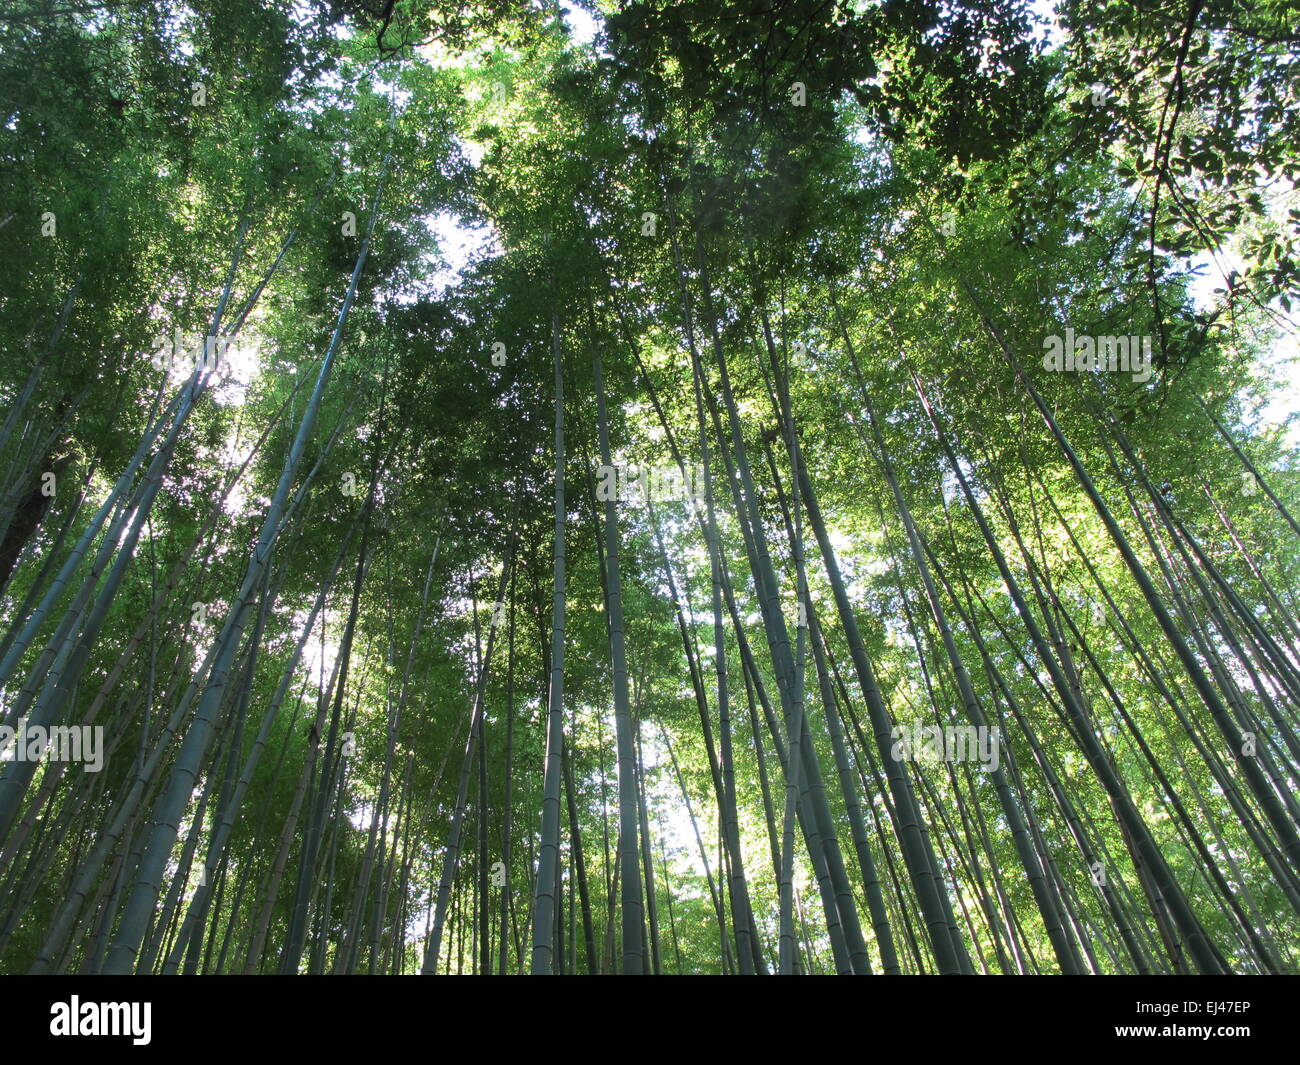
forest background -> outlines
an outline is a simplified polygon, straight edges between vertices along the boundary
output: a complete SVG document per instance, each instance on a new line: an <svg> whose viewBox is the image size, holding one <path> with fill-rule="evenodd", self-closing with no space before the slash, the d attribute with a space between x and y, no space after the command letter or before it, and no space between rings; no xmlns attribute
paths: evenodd
<svg viewBox="0 0 1300 1065"><path fill-rule="evenodd" d="M1295 383L1300 112L1295 6L1280 0L1062 0L1053 8L1004 0L532 3L9 0L0 17L0 700L9 746L0 773L0 966L5 972L466 973L1295 973L1300 945L1300 660ZM15 756L20 729L102 736L103 767ZM996 737L998 761L908 756L896 740L929 728ZM1043 362L1055 336L1091 358L1111 336L1151 352L1149 373Z"/></svg>

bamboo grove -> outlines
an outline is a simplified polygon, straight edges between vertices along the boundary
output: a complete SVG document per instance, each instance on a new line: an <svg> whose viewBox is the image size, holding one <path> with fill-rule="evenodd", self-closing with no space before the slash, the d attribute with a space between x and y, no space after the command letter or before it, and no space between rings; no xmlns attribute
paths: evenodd
<svg viewBox="0 0 1300 1065"><path fill-rule="evenodd" d="M1294 974L1300 958L1300 466L1286 410L1296 329L1300 101L1294 12L1271 0L1061 0L1052 17L1011 0L600 4L217 0L77 4L13 0L0 15L0 701L0 971L15 973L652 974Z"/></svg>

